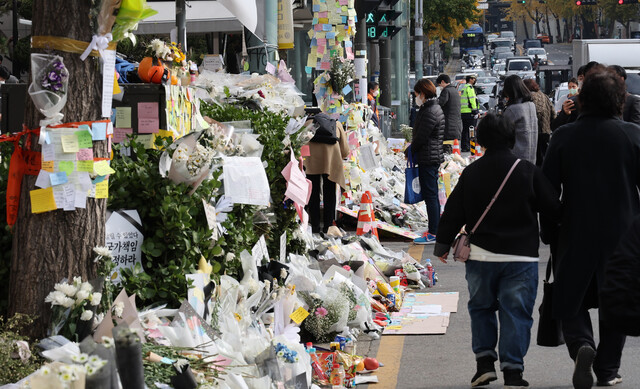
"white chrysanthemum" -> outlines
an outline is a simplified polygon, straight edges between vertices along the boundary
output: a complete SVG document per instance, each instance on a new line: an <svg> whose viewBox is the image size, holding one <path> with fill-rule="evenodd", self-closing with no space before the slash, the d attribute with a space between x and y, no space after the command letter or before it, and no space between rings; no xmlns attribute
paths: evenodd
<svg viewBox="0 0 640 389"><path fill-rule="evenodd" d="M282 268L280 272L280 277L283 281L284 280L287 278L288 274L287 270L283 268Z"/></svg>
<svg viewBox="0 0 640 389"><path fill-rule="evenodd" d="M310 293L310 295L312 298L320 300L321 298L319 294L315 293Z"/></svg>
<svg viewBox="0 0 640 389"><path fill-rule="evenodd" d="M114 346L114 339L110 337L104 336L101 338L103 345L106 348L110 348Z"/></svg>
<svg viewBox="0 0 640 389"><path fill-rule="evenodd" d="M101 301L102 295L100 292L94 292L96 293L92 293L89 299L91 303L91 305L95 306L99 305Z"/></svg>
<svg viewBox="0 0 640 389"><path fill-rule="evenodd" d="M79 305L89 298L91 292L83 290L79 290L76 294L76 300L78 304Z"/></svg>
<svg viewBox="0 0 640 389"><path fill-rule="evenodd" d="M51 370L49 366L44 366L39 370L41 375L45 376L49 376L51 374Z"/></svg>
<svg viewBox="0 0 640 389"><path fill-rule="evenodd" d="M230 262L234 260L235 258L235 254L233 253L227 253L225 257L225 260L228 262Z"/></svg>
<svg viewBox="0 0 640 389"><path fill-rule="evenodd" d="M107 248L108 247L102 246L97 246L93 248L94 253L99 256L104 257L112 258L112 251Z"/></svg>
<svg viewBox="0 0 640 389"><path fill-rule="evenodd" d="M89 359L89 355L85 353L80 353L82 354L72 356L71 358L72 360L73 361L77 363L86 363Z"/></svg>
<svg viewBox="0 0 640 389"><path fill-rule="evenodd" d="M78 290L76 286L68 284L69 283L58 283L60 284L55 284L54 289L55 290L63 292L66 296L72 297L76 295L77 290Z"/></svg>
<svg viewBox="0 0 640 389"><path fill-rule="evenodd" d="M119 302L113 305L113 314L118 318L122 318L123 311L124 307L124 303L123 302Z"/></svg>
<svg viewBox="0 0 640 389"><path fill-rule="evenodd" d="M95 329L97 328L104 318L104 313L96 313L94 316L94 318L92 328Z"/></svg>
<svg viewBox="0 0 640 389"><path fill-rule="evenodd" d="M58 303L60 302L62 298L66 297L66 296L63 292L59 291L52 291L47 295L45 299L45 303L50 303L53 305L62 305Z"/></svg>
<svg viewBox="0 0 640 389"><path fill-rule="evenodd" d="M85 291L91 293L93 290L93 286L88 282L83 282L80 287L80 290Z"/></svg>
<svg viewBox="0 0 640 389"><path fill-rule="evenodd" d="M62 297L58 303L54 305L60 305L66 308L70 308L75 304L75 300L69 297L63 296L65 297Z"/></svg>
<svg viewBox="0 0 640 389"><path fill-rule="evenodd" d="M93 366L89 364L85 364L85 369L87 376L91 376L95 374L97 371L97 369Z"/></svg>
<svg viewBox="0 0 640 389"><path fill-rule="evenodd" d="M81 315L80 319L84 321L86 321L90 320L93 316L93 312L89 310L85 310Z"/></svg>
<svg viewBox="0 0 640 389"><path fill-rule="evenodd" d="M73 285L77 287L78 287L82 284L82 280L81 277L77 276L73 278Z"/></svg>
<svg viewBox="0 0 640 389"><path fill-rule="evenodd" d="M61 380L64 382L70 382L74 380L74 376L72 372L60 372L59 375L60 380Z"/></svg>

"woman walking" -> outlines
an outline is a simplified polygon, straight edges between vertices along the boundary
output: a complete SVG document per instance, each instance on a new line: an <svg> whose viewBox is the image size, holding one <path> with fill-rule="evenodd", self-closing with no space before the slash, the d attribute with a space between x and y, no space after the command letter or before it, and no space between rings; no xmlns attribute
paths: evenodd
<svg viewBox="0 0 640 389"><path fill-rule="evenodd" d="M531 94L532 100L535 106L538 125L538 136L536 158L536 166L541 166L547 149L551 133L551 121L555 119L556 113L552 104L548 97L542 92L541 93L538 83L533 79L525 79L524 83Z"/></svg>
<svg viewBox="0 0 640 389"><path fill-rule="evenodd" d="M531 94L520 77L516 75L511 75L506 78L504 82L503 96L506 101L506 106L503 115L515 124L515 134L516 138L513 150L514 155L521 159L526 160L534 164L536 163L536 157L538 134L538 125L535 106L532 100Z"/></svg>
<svg viewBox="0 0 640 389"><path fill-rule="evenodd" d="M418 112L413 130L413 136L410 151L413 155L414 160L418 162L420 187L427 208L428 222L428 231L421 237L414 240L415 244L434 244L436 240L436 234L440 217L440 206L438 196L438 187L437 183L439 166L444 161L443 150L443 143L445 124L445 118L436 96L436 87L429 79L421 79L415 84L414 89L416 96L416 104L420 107Z"/></svg>
<svg viewBox="0 0 640 389"><path fill-rule="evenodd" d="M482 386L497 379L494 362L499 358L504 377L505 388L526 388L530 385L523 378L524 358L529 348L533 309L536 297L538 280L539 240L538 213L551 217L559 211L560 204L556 192L537 167L527 161L518 159L511 150L517 139L513 123L504 117L489 114L479 123L477 140L486 150L484 156L465 169L449 198L439 226L434 254L445 262L454 239L463 226L470 232L470 255L465 264L469 293L468 309L471 319L472 347L477 363L477 371L470 382L472 387ZM495 201L487 212L483 213L494 197ZM502 185L502 190L495 196Z"/></svg>

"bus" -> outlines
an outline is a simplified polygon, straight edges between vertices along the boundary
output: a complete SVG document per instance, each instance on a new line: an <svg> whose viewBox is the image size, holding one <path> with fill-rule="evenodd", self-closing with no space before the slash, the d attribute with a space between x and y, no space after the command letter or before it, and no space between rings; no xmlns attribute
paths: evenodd
<svg viewBox="0 0 640 389"><path fill-rule="evenodd" d="M467 29L463 30L462 36L459 40L460 48L460 54L462 55L467 54L471 50L479 50L482 52L484 48L485 39L483 29L477 24L473 24Z"/></svg>

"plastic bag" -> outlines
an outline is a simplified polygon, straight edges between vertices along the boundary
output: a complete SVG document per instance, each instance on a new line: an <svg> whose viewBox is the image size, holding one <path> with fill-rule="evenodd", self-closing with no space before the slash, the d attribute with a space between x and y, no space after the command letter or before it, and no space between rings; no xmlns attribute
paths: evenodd
<svg viewBox="0 0 640 389"><path fill-rule="evenodd" d="M57 123L62 122L63 114L60 113L66 104L67 100L68 82L69 73L64 65L63 58L57 55L39 54L31 54L32 81L28 89L28 92L32 99L36 107L46 118L41 125Z"/></svg>

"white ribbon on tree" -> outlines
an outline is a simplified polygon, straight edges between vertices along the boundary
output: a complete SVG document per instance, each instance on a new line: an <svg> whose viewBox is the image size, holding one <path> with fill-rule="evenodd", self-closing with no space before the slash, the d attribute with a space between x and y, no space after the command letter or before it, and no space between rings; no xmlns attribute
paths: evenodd
<svg viewBox="0 0 640 389"><path fill-rule="evenodd" d="M103 58L104 56L104 50L108 49L108 45L113 39L111 32L101 36L93 35L92 40L87 47L80 57L84 62L89 55L92 50L97 50Z"/></svg>

